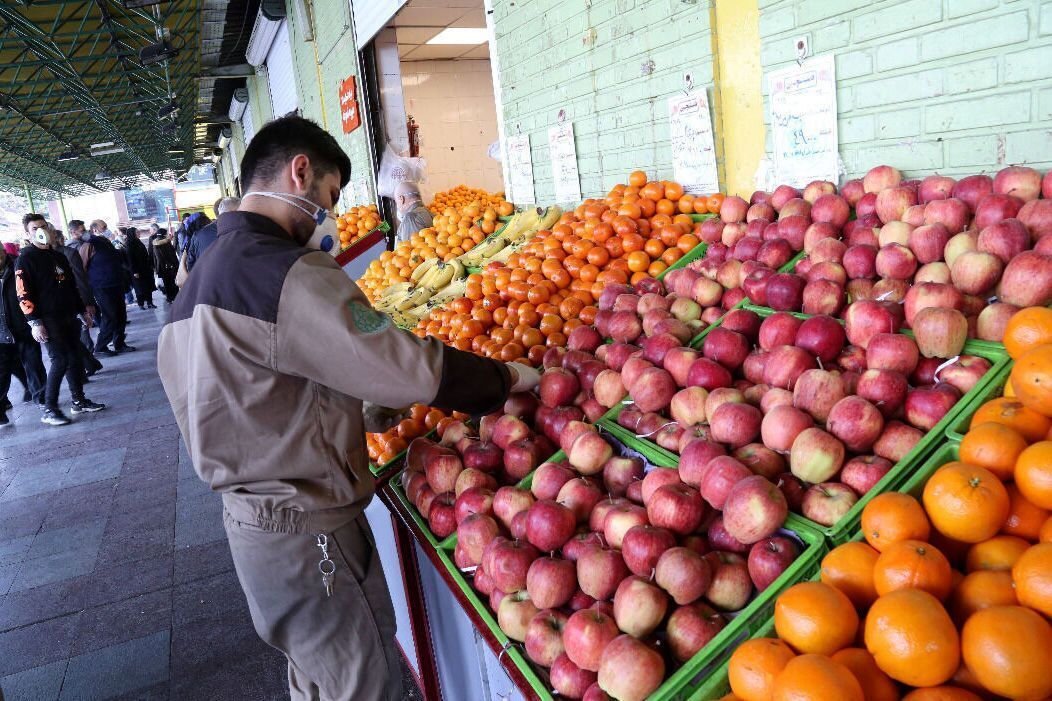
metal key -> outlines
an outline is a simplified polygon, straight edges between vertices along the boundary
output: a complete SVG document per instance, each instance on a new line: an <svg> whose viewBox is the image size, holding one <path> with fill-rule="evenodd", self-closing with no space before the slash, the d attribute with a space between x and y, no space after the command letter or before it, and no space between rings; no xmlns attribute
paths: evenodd
<svg viewBox="0 0 1052 701"><path fill-rule="evenodd" d="M317 545L322 551L323 558L318 564L318 568L322 575L322 583L328 597L332 596L334 581L334 575L336 568L335 563L330 559L328 549L328 539L325 533L317 535Z"/></svg>

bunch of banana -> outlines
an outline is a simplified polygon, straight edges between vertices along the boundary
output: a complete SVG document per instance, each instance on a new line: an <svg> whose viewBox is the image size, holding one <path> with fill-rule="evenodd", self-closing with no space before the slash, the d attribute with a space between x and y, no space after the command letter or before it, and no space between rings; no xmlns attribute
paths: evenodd
<svg viewBox="0 0 1052 701"><path fill-rule="evenodd" d="M434 262L425 263L418 267L428 266L427 270L413 281L416 287L425 287L437 290L444 287L454 280L466 277L465 265L459 260L455 259L448 263L434 258Z"/></svg>
<svg viewBox="0 0 1052 701"><path fill-rule="evenodd" d="M536 206L519 212L500 231L458 258L468 267L479 267L492 260L504 261L523 244L531 239L537 232L549 229L556 224L562 214L562 210L557 205L544 210Z"/></svg>

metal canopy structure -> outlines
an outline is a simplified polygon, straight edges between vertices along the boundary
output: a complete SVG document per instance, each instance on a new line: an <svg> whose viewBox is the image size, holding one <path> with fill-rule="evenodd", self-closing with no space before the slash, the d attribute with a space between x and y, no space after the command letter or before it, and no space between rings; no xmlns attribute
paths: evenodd
<svg viewBox="0 0 1052 701"><path fill-rule="evenodd" d="M199 128L199 77L202 72L202 27L210 38L241 30L245 39L220 41L229 65L242 63L253 16L244 30L233 17L234 27L226 27L228 5L247 14L244 2L215 0L17 0L0 0L0 190L46 197L127 188L149 180L173 179L212 155L205 141L208 130ZM219 55L208 62L212 71L224 64Z"/></svg>

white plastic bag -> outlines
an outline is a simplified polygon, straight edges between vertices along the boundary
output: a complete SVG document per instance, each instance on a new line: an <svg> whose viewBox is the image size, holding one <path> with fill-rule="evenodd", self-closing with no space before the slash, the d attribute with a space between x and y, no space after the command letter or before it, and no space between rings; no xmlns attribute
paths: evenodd
<svg viewBox="0 0 1052 701"><path fill-rule="evenodd" d="M388 197L393 197L398 183L403 182L423 183L427 181L426 168L426 161L419 157L406 157L399 154L387 142L380 165L377 181L377 191L379 196Z"/></svg>

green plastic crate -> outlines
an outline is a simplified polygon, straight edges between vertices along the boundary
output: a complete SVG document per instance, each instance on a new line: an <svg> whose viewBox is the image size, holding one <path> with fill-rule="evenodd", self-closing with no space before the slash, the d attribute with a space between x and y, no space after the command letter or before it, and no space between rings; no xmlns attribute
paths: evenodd
<svg viewBox="0 0 1052 701"><path fill-rule="evenodd" d="M374 477L379 477L388 473L392 470L398 468L404 459L408 448L400 452L390 461L382 465L377 465L370 461L369 468ZM433 429L422 435L421 437L431 439L435 437L436 431Z"/></svg>
<svg viewBox="0 0 1052 701"><path fill-rule="evenodd" d="M690 215L692 219L695 223L705 222L706 220L716 218L718 215L715 213L706 213L702 214L698 213L694 213Z"/></svg>
<svg viewBox="0 0 1052 701"><path fill-rule="evenodd" d="M1008 359L976 395L969 400L968 404L960 413L955 421L948 427L946 434L948 438L958 441L962 440L964 435L968 430L973 416L982 405L992 399L1002 396L1004 389L1015 361Z"/></svg>
<svg viewBox="0 0 1052 701"><path fill-rule="evenodd" d="M670 271L683 268L698 259L703 257L708 247L707 243L701 242L667 268L658 275L657 279L663 280Z"/></svg>

